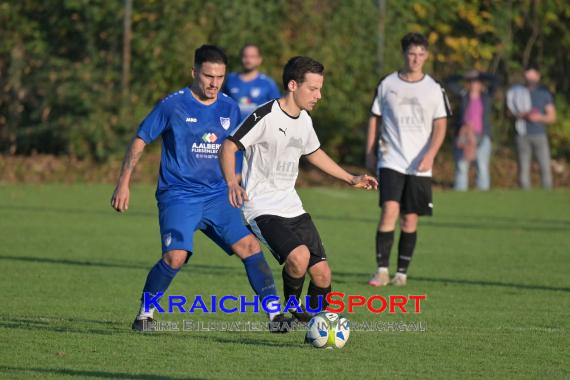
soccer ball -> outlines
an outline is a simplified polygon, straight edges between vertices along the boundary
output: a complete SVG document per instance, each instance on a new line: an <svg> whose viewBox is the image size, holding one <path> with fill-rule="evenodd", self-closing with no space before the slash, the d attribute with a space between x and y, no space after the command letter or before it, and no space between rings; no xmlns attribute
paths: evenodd
<svg viewBox="0 0 570 380"><path fill-rule="evenodd" d="M339 314L327 312L321 312L313 317L308 324L305 341L313 346L317 348L342 348L346 343L350 334L350 322L345 318Z"/></svg>

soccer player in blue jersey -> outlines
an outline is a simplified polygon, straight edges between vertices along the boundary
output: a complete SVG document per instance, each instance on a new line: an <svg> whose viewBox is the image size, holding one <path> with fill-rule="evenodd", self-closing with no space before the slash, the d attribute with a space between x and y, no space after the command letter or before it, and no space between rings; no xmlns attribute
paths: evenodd
<svg viewBox="0 0 570 380"><path fill-rule="evenodd" d="M234 253L243 261L251 286L260 299L277 294L271 271L261 251L258 241L242 223L239 209L232 208L228 201L228 189L222 175L217 157L218 148L222 142L238 125L239 110L235 102L224 94L219 94L226 73L227 59L225 54L220 48L210 45L204 45L195 51L195 59L192 71L193 82L190 88L186 87L169 95L159 102L141 124L130 145L123 163L118 183L111 199L112 207L121 212L128 210L130 177L146 145L162 136L162 153L156 197L158 203L160 231L162 239L162 256L148 274L141 299L141 308L132 326L133 330L143 331L144 321L153 321L153 308L146 313L143 300L145 291L153 296L160 292L165 292L173 279L192 254L194 231L200 230L230 255ZM282 313L275 312L269 315L273 331L287 331L287 321Z"/></svg>
<svg viewBox="0 0 570 380"><path fill-rule="evenodd" d="M240 120L243 120L262 104L281 96L280 92L275 82L268 76L259 72L259 68L263 61L260 47L254 44L246 44L241 50L242 71L239 73L230 73L227 78L223 91L228 95L238 102L240 109Z"/></svg>

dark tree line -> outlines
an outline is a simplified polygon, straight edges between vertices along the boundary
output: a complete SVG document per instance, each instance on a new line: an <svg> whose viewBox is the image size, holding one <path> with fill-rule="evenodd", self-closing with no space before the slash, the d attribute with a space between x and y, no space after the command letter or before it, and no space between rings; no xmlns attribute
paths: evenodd
<svg viewBox="0 0 570 380"><path fill-rule="evenodd" d="M239 67L239 49L245 42L255 42L262 47L265 58L263 70L279 81L282 66L291 55L305 54L321 60L326 66L324 98L313 115L322 141L332 154L346 163L362 163L364 130L375 85L382 75L398 68L401 60L398 40L406 31L420 31L427 35L432 45L432 58L427 69L438 79L474 68L497 73L504 85L517 81L524 63L538 63L543 69L545 82L557 95L559 122L550 129L555 155L570 157L569 63L567 53L570 47L570 4L563 0L471 0L409 1L387 0L301 0L279 1L243 0L198 1L180 0L166 2L147 0L104 1L90 0L2 0L0 9L0 153L7 154L51 153L103 160L120 155L140 121L158 99L171 91L188 84L194 49L204 43L220 44L229 53L231 70ZM499 91L495 111L496 140L507 143L512 129L503 112L504 105Z"/></svg>

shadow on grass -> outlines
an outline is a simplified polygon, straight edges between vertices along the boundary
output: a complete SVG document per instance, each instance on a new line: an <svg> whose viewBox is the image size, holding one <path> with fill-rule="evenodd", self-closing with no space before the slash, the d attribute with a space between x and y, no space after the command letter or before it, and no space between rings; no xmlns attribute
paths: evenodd
<svg viewBox="0 0 570 380"><path fill-rule="evenodd" d="M142 333L132 331L129 325L124 322L92 320L69 318L40 317L36 318L14 317L4 318L0 316L0 328L30 330L28 331L63 333L67 334L71 333L93 335L117 336L120 335L122 340L129 336L132 337L147 339L159 339L167 337L170 339L198 340L212 343L233 344L281 348L299 347L303 345L283 341L279 339L280 334L273 334L268 331L258 331L260 339L245 336L240 332L214 331L172 331L168 332L162 331ZM108 325L100 328L82 327L81 324L101 324ZM59 324L63 322L72 324L71 325ZM273 339L267 339L265 338L272 335Z"/></svg>
<svg viewBox="0 0 570 380"><path fill-rule="evenodd" d="M22 256L0 256L0 260L19 261L24 262L45 264L64 265L87 267L112 268L146 270L150 270L155 263L144 264L138 263L104 262L66 259L44 257ZM216 275L234 275L238 273L244 275L243 269L239 267L232 267L217 265L199 264L189 263L184 269L182 273Z"/></svg>
<svg viewBox="0 0 570 380"><path fill-rule="evenodd" d="M427 219L421 224L432 227L449 228L478 229L487 230L524 230L540 232L566 231L570 230L570 220L564 220L533 218L520 218L495 215L471 215L467 216L455 215L451 217L445 216L440 216L433 220ZM43 212L67 214L110 216L119 214L110 208L106 211L101 209L62 208L56 207L0 205L0 210L10 210L26 212ZM374 217L343 215L326 215L317 213L312 215L315 219L343 222L347 222L378 223L379 211L378 216ZM157 217L157 211L142 211L132 210L122 216L145 217Z"/></svg>
<svg viewBox="0 0 570 380"><path fill-rule="evenodd" d="M174 377L162 375L155 375L137 374L118 372L113 372L90 370L81 370L62 368L25 368L5 366L0 366L0 372L32 372L39 376L44 375L77 376L75 377L89 377L111 379L124 379L147 380L164 379L168 380L170 379L174 380L181 379L201 379L203 378L189 377Z"/></svg>
<svg viewBox="0 0 570 380"><path fill-rule="evenodd" d="M409 276L410 280L422 281L449 284L487 286L504 287L520 289L570 292L570 288L566 287L554 287L550 286L500 282L498 281L457 279L445 278L436 278ZM7 260L64 265L72 265L92 267L131 269L142 269L149 270L151 265L113 263L85 261L64 259L57 259L23 256L0 256L0 260ZM191 264L184 271L190 274L219 275L231 275L242 276L243 272L242 268L236 267L237 268L215 265ZM369 273L363 273L335 271L333 274L334 282L341 283L364 283L369 276Z"/></svg>
<svg viewBox="0 0 570 380"><path fill-rule="evenodd" d="M499 230L514 231L520 230L534 232L545 232L547 233L565 231L570 231L570 221L541 219L533 218L525 219L495 216L455 216L451 218L447 217L437 217L434 219L423 219L420 223L421 226L426 226L438 228L486 230L491 230L495 231ZM321 220L341 222L357 222L373 224L378 224L378 218L360 217L355 217L347 215L338 216L332 215L312 214L313 218L317 220Z"/></svg>
<svg viewBox="0 0 570 380"><path fill-rule="evenodd" d="M222 335L224 336L215 335L211 336L197 335L193 335L192 338L202 339L209 342L213 342L227 344L237 344L282 348L292 348L290 347L298 348L302 346L302 343L296 344L297 343L284 342L278 339L280 334L273 334L267 331L263 331L259 333L262 335L266 334L270 334L274 336L276 340L256 339L247 337L239 336L234 336L238 334L232 333Z"/></svg>
<svg viewBox="0 0 570 380"><path fill-rule="evenodd" d="M541 285L533 285L517 283L511 283L495 281L481 280L454 279L448 278L427 277L419 276L409 276L410 281L420 281L436 283L440 283L444 285L450 284L474 286L486 286L533 290L570 292L570 288L566 287L557 287ZM360 283L365 284L371 274L367 273L343 272L335 271L333 273L333 282L338 283Z"/></svg>
<svg viewBox="0 0 570 380"><path fill-rule="evenodd" d="M42 318L35 319L31 318L13 318L5 319L0 316L0 328L15 329L62 333L74 333L96 335L103 335L107 336L130 333L131 332L126 325L122 325L118 322L111 322L107 321L107 326L103 328L95 328L86 326L82 327L79 323L101 323L101 321L80 320L80 321L72 319ZM72 325L61 324L61 322L67 323L71 323Z"/></svg>
<svg viewBox="0 0 570 380"><path fill-rule="evenodd" d="M158 217L158 211L142 211L132 210L122 214L112 209L110 205L107 210L99 209L86 209L80 208L58 207L32 206L28 206L0 205L0 210L7 210L27 212L46 213L55 213L77 215L87 215L110 216L115 216L120 214L124 216L149 217Z"/></svg>

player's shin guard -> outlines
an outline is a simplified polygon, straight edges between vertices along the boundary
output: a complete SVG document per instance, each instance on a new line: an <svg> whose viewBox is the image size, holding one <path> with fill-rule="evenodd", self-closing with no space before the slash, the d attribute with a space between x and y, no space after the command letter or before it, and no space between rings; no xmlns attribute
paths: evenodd
<svg viewBox="0 0 570 380"><path fill-rule="evenodd" d="M397 271L400 273L406 274L408 268L412 258L414 251L417 239L417 232L407 233L401 230L398 248L399 252L398 261L398 267Z"/></svg>
<svg viewBox="0 0 570 380"><path fill-rule="evenodd" d="M246 258L242 261L244 265L250 284L255 293L259 296L261 301L269 296L277 296L276 288L273 276L270 268L262 252L258 252L253 255ZM279 313L269 313L270 321Z"/></svg>
<svg viewBox="0 0 570 380"><path fill-rule="evenodd" d="M394 240L394 231L385 232L377 231L376 240L376 252L377 264L378 268L383 267L389 267L389 262L390 254Z"/></svg>
<svg viewBox="0 0 570 380"><path fill-rule="evenodd" d="M326 297L331 291L331 284L327 287L323 288L316 285L311 281L308 288L309 304L309 308L311 312L316 312L316 310L323 311L328 307L328 303Z"/></svg>
<svg viewBox="0 0 570 380"><path fill-rule="evenodd" d="M283 279L284 293L284 298L285 296L284 303L285 303L289 300L291 296L294 296L298 302L299 302L303 287L305 276L299 278L295 278L289 275L284 266L283 268L282 275Z"/></svg>
<svg viewBox="0 0 570 380"><path fill-rule="evenodd" d="M152 318L154 310L145 311L144 298L144 293L149 293L150 297L148 298L154 297L157 293L166 291L173 279L179 271L179 269L174 269L171 267L161 258L153 267L149 272L143 289L143 293L141 296L141 309L139 313L139 317L144 318Z"/></svg>

